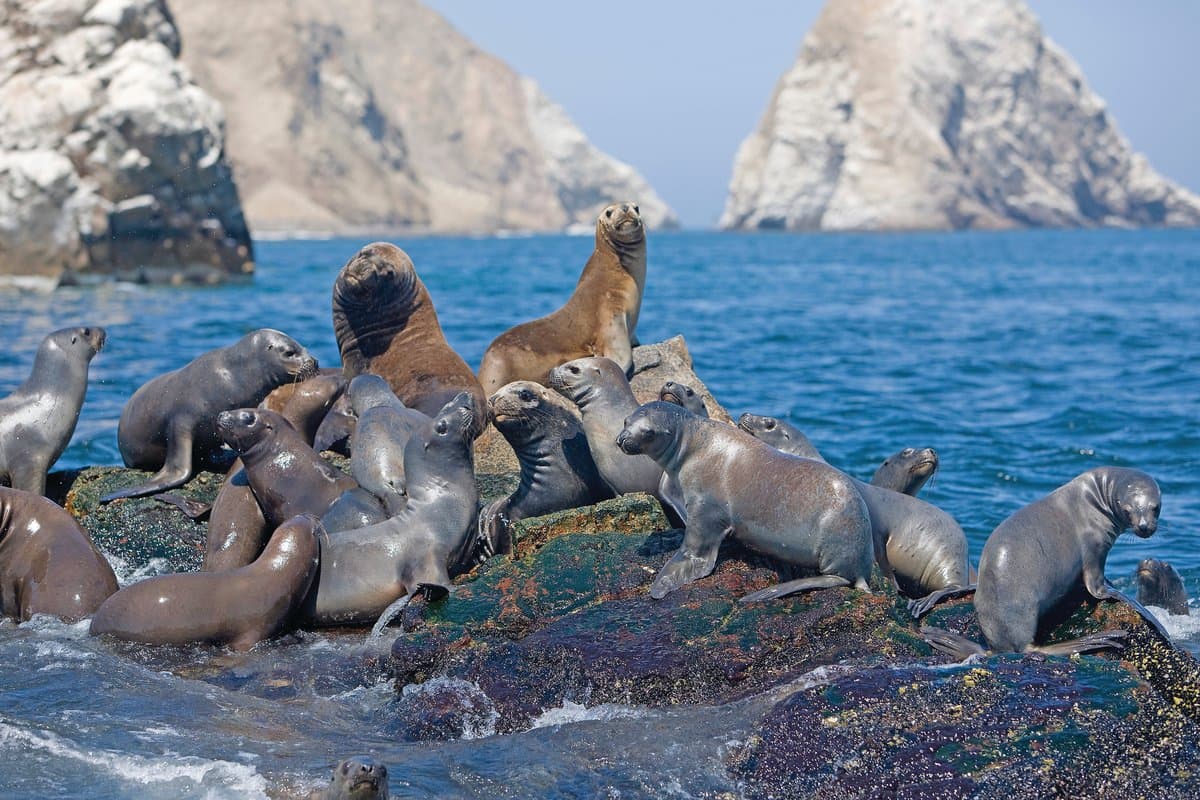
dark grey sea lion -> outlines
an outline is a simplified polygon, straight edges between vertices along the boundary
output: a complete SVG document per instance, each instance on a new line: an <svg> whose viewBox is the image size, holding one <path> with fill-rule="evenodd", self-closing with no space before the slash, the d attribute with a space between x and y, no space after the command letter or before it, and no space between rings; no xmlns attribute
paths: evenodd
<svg viewBox="0 0 1200 800"><path fill-rule="evenodd" d="M659 392L659 400L682 406L695 415L707 418L709 415L702 396L698 394L689 386L673 381L666 381Z"/></svg>
<svg viewBox="0 0 1200 800"><path fill-rule="evenodd" d="M974 601L979 623L991 653L1037 651L1058 656L1122 646L1125 631L1108 631L1050 645L1036 643L1048 623L1072 608L1088 595L1099 600L1128 600L1105 580L1104 567L1109 551L1122 531L1130 529L1144 539L1156 532L1161 505L1160 488L1148 474L1129 468L1101 467L1087 471L1045 497L1022 508L1002 522L989 537L983 549ZM933 647L959 658L987 652L980 644L938 628L924 627L921 632Z"/></svg>
<svg viewBox="0 0 1200 800"><path fill-rule="evenodd" d="M412 261L404 251L388 242L376 242L363 247L340 271L333 287L333 324L347 378L370 372L383 377L406 406L432 416L461 391L469 392L474 398L476 436L483 431L485 395L473 372L446 341L429 293L417 274Z"/></svg>
<svg viewBox="0 0 1200 800"><path fill-rule="evenodd" d="M90 615L119 587L112 569L85 532L67 511L36 493L0 486L0 615L23 621L35 614L50 614L71 623Z"/></svg>
<svg viewBox="0 0 1200 800"><path fill-rule="evenodd" d="M314 449L318 452L331 451L347 457L351 455L350 444L357 422L348 396L343 394L337 401L323 419L314 437L313 443Z"/></svg>
<svg viewBox="0 0 1200 800"><path fill-rule="evenodd" d="M686 518L683 499L669 477L664 479L664 470L648 455L633 456L616 445L616 439L627 417L640 407L625 375L618 363L608 358L592 357L573 360L551 369L546 385L573 402L579 409L590 452L602 479L616 495L643 492L657 498L672 525L682 527Z"/></svg>
<svg viewBox="0 0 1200 800"><path fill-rule="evenodd" d="M870 481L872 485L915 497L936 471L939 465L938 455L933 448L918 449L914 448L905 448L886 459L875 472Z"/></svg>
<svg viewBox="0 0 1200 800"><path fill-rule="evenodd" d="M329 785L310 794L308 800L388 800L390 796L388 784L388 772L385 765L374 762L369 756L358 756L342 760L335 768Z"/></svg>
<svg viewBox="0 0 1200 800"><path fill-rule="evenodd" d="M271 390L289 381L304 380L315 374L317 363L293 338L273 329L261 329L248 334L233 345L206 352L181 369L156 377L138 389L124 407L118 427L118 441L125 465L132 468L157 471L147 484L106 494L101 502L152 494L184 484L198 468L212 465L214 456L222 449L215 421L220 412L259 404Z"/></svg>
<svg viewBox="0 0 1200 800"><path fill-rule="evenodd" d="M791 566L813 570L819 575L788 583L789 593L849 585L866 591L874 558L869 511L851 479L823 462L789 456L728 425L698 417L673 404L652 401L631 414L617 440L624 453L649 455L680 484L687 513L687 528L681 547L654 580L649 594L656 599L713 571L721 542L730 535L746 547ZM778 596L769 589L742 597L744 603Z"/></svg>
<svg viewBox="0 0 1200 800"><path fill-rule="evenodd" d="M405 446L415 431L428 424L431 418L424 413L406 407L395 395L386 381L380 376L365 374L354 377L347 392L358 423L352 436L350 472L359 485L381 501L389 517L399 512L407 502L403 463Z"/></svg>
<svg viewBox="0 0 1200 800"><path fill-rule="evenodd" d="M97 327L77 327L58 330L46 336L39 345L29 378L10 395L0 400L0 481L6 481L14 488L39 494L45 494L46 473L66 448L74 432L87 389L89 365L92 359L104 346L106 335L104 329Z"/></svg>
<svg viewBox="0 0 1200 800"><path fill-rule="evenodd" d="M613 492L600 476L588 446L588 441L578 414L570 403L540 384L529 381L518 381L506 385L489 399L489 419L514 450L520 465L520 484L510 496L492 502L480 514L481 539L486 545L484 556L510 553L512 548L511 523L518 520L591 504L613 496Z"/></svg>
<svg viewBox="0 0 1200 800"><path fill-rule="evenodd" d="M825 460L801 430L785 421L777 418L744 413L739 419L737 424L740 429L782 452L796 456L824 461Z"/></svg>
<svg viewBox="0 0 1200 800"><path fill-rule="evenodd" d="M1150 558L1140 561L1136 572L1137 586L1137 600L1143 605L1150 605L1166 609L1171 615L1190 615L1187 593L1181 577L1172 565L1165 561Z"/></svg>
<svg viewBox="0 0 1200 800"><path fill-rule="evenodd" d="M294 619L294 612L306 597L318 568L320 523L309 514L289 520L275 530L263 552L252 564L223 572L176 573L149 578L121 589L106 600L93 616L90 631L93 635L107 634L125 640L157 644L179 644L200 643L227 644L236 650L248 650L258 642L283 632Z"/></svg>
<svg viewBox="0 0 1200 800"><path fill-rule="evenodd" d="M599 215L596 226L595 247L570 298L564 306L549 315L516 326L501 334L489 345L482 359L479 374L485 393L491 395L508 383L525 379L546 385L551 370L564 362L591 356L611 358L627 376L633 367L632 349L636 341L636 330L646 279L646 235L637 204L625 202L608 206Z"/></svg>
<svg viewBox="0 0 1200 800"><path fill-rule="evenodd" d="M357 529L328 534L322 538L320 576L306 604L305 617L310 625L370 624L395 603L421 593L442 598L451 591L450 575L474 562L477 534L478 494L474 475L472 446L476 416L472 395L463 391L407 443L404 457L409 500L400 513L381 523Z"/></svg>

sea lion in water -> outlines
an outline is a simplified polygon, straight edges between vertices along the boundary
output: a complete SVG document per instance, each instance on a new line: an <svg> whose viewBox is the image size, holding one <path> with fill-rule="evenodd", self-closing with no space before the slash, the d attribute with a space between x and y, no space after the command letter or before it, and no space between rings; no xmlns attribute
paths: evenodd
<svg viewBox="0 0 1200 800"><path fill-rule="evenodd" d="M66 448L73 434L87 390L89 364L103 346L107 335L101 327L77 327L58 330L46 336L39 345L29 378L10 395L0 400L0 481L6 481L14 488L41 495L45 493L46 473Z"/></svg>
<svg viewBox="0 0 1200 800"><path fill-rule="evenodd" d="M613 496L613 492L600 476L589 449L587 438L577 412L567 401L540 384L529 381L517 381L505 386L488 400L489 419L514 450L520 465L520 484L510 496L492 502L480 514L481 540L486 543L485 555L508 554L512 548L511 523L521 519L592 504Z"/></svg>
<svg viewBox="0 0 1200 800"><path fill-rule="evenodd" d="M389 516L399 513L407 501L403 463L405 446L415 431L429 423L430 417L423 413L406 407L395 395L385 380L376 375L364 374L355 377L350 383L349 398L358 421L352 436L350 471L356 482L381 501Z"/></svg>
<svg viewBox="0 0 1200 800"><path fill-rule="evenodd" d="M639 406L626 377L617 363L607 358L592 357L573 360L550 370L547 385L579 407L590 453L602 479L617 496L641 491L658 499L669 521L676 527L683 527L686 513L682 496L678 488L651 457L643 455L632 456L616 445L616 439L626 420Z"/></svg>
<svg viewBox="0 0 1200 800"><path fill-rule="evenodd" d="M250 564L261 551L272 529L268 524L249 484L240 457L231 467L212 505L206 536L206 553L201 569L205 571L222 571ZM272 392L259 406L265 409L278 412L300 435L305 441L311 443L324 415L345 389L347 383L339 370L323 370L319 374L302 382L281 387Z"/></svg>
<svg viewBox="0 0 1200 800"><path fill-rule="evenodd" d="M488 347L482 359L479 374L485 393L492 395L509 382L525 380L546 384L551 370L564 362L591 356L611 358L628 375L633 365L632 351L646 277L646 245L645 230L637 204L625 202L608 206L599 215L596 226L595 249L586 264L572 295L564 306L549 315L515 326L497 337Z"/></svg>
<svg viewBox="0 0 1200 800"><path fill-rule="evenodd" d="M258 405L272 389L289 381L306 380L317 370L317 361L292 338L274 329L259 329L243 336L236 344L206 352L182 368L156 377L139 388L125 405L118 425L118 443L126 467L159 471L145 484L109 493L100 502L152 494L182 485L201 467L212 466L212 459L221 449L221 440L216 429L216 418L222 411Z"/></svg>
<svg viewBox="0 0 1200 800"><path fill-rule="evenodd" d="M1172 565L1165 561L1151 558L1140 561L1136 572L1137 586L1137 599L1139 603L1166 609L1171 615L1190 615L1187 594L1181 577Z"/></svg>
<svg viewBox="0 0 1200 800"><path fill-rule="evenodd" d="M308 593L319 564L318 534L322 531L319 521L309 514L290 519L275 530L262 554L252 564L223 572L176 573L149 578L116 591L95 613L90 628L91 635L110 634L120 639L155 644L179 644L199 643L228 644L236 650L247 650L260 641L282 632L293 618L295 610Z"/></svg>
<svg viewBox="0 0 1200 800"><path fill-rule="evenodd" d="M390 796L388 784L388 772L386 766L375 762L368 756L358 756L342 760L335 768L329 785L310 794L308 800L388 800Z"/></svg>
<svg viewBox="0 0 1200 800"><path fill-rule="evenodd" d="M376 242L361 249L340 271L333 288L333 325L347 378L368 372L384 377L398 398L407 406L433 417L462 390L473 395L476 413L474 436L481 432L485 423L484 410L485 396L473 372L446 341L430 296L406 252L388 242Z"/></svg>
<svg viewBox="0 0 1200 800"><path fill-rule="evenodd" d="M374 622L398 600L410 599L420 591L442 598L451 591L450 574L473 563L477 536L478 493L474 476L472 445L476 415L471 394L462 392L407 442L404 459L409 501L400 513L379 524L325 535L322 539L320 575L303 612L309 623L319 625L361 624Z"/></svg>
<svg viewBox="0 0 1200 800"><path fill-rule="evenodd" d="M803 432L786 421L776 418L745 413L738 419L737 427L781 452L800 457L824 461L823 457Z"/></svg>
<svg viewBox="0 0 1200 800"><path fill-rule="evenodd" d="M886 459L875 472L869 482L873 485L915 497L938 468L939 460L936 451L931 448L918 449L914 448L905 448Z"/></svg>
<svg viewBox="0 0 1200 800"><path fill-rule="evenodd" d="M1106 556L1120 534L1130 528L1143 539L1156 531L1161 507L1160 488L1148 474L1129 468L1102 467L1088 470L1045 497L1022 508L1003 521L988 538L981 557L974 602L979 624L991 652L1041 652L1060 656L1122 646L1125 630L1106 631L1051 645L1036 644L1039 632L1088 595L1099 600L1127 600L1104 579ZM923 627L922 634L933 647L958 658L988 652L977 643L939 628Z"/></svg>
<svg viewBox="0 0 1200 800"><path fill-rule="evenodd" d="M666 381L659 392L659 400L672 403L683 407L695 415L706 418L710 417L702 397L690 387L684 384L673 381Z"/></svg>
<svg viewBox="0 0 1200 800"><path fill-rule="evenodd" d="M85 532L68 512L49 500L30 492L0 486L0 615L25 621L35 614L50 614L72 623L92 614L119 586L110 566Z"/></svg>
<svg viewBox="0 0 1200 800"><path fill-rule="evenodd" d="M790 592L851 585L866 592L874 558L869 511L851 479L823 462L789 456L728 425L695 416L680 407L659 401L643 405L630 416L616 441L625 453L648 455L680 483L687 512L687 527L682 545L652 583L650 595L658 600L673 590L713 572L721 542L729 535L750 549L793 566L816 570L820 575L788 583ZM741 598L745 602L761 599L757 592Z"/></svg>

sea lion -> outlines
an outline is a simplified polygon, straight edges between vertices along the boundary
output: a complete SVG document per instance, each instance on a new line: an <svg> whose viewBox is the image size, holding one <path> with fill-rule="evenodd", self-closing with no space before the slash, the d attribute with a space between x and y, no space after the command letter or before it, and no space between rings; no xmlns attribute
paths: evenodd
<svg viewBox="0 0 1200 800"><path fill-rule="evenodd" d="M293 619L295 609L307 595L319 564L318 534L322 532L319 521L311 515L293 517L275 530L263 552L252 564L223 572L178 573L153 577L128 586L110 596L96 612L89 627L92 635L108 634L124 640L158 644L182 644L197 643L228 644L235 650L248 650L258 642L282 632Z"/></svg>
<svg viewBox="0 0 1200 800"><path fill-rule="evenodd" d="M329 785L319 790L314 790L309 796L309 800L386 800L390 797L388 783L388 772L385 765L374 762L369 756L358 756L342 760L335 768Z"/></svg>
<svg viewBox="0 0 1200 800"><path fill-rule="evenodd" d="M625 375L617 363L608 358L591 357L573 360L550 370L546 384L579 407L590 453L602 479L617 496L641 491L657 498L673 527L683 527L686 517L683 499L679 489L652 458L641 455L632 457L616 445L616 438L622 429L625 419L640 407Z"/></svg>
<svg viewBox="0 0 1200 800"><path fill-rule="evenodd" d="M823 461L825 460L801 430L785 421L777 418L744 413L739 419L737 425L740 429L780 451L791 455Z"/></svg>
<svg viewBox="0 0 1200 800"><path fill-rule="evenodd" d="M520 484L510 496L492 502L480 514L481 542L486 544L485 555L508 554L512 548L511 523L518 520L591 504L613 496L613 492L600 476L589 449L587 438L577 412L567 401L540 384L529 381L516 381L505 386L488 400L489 419L514 450L520 465Z"/></svg>
<svg viewBox="0 0 1200 800"><path fill-rule="evenodd" d="M938 468L939 462L938 455L933 448L918 449L914 448L905 448L886 459L875 472L869 482L873 485L915 497Z"/></svg>
<svg viewBox="0 0 1200 800"><path fill-rule="evenodd" d="M1156 532L1161 505L1160 488L1148 474L1129 468L1102 467L1088 470L1045 497L1018 510L999 525L988 538L981 557L974 602L979 624L991 652L1039 652L1061 656L1121 646L1127 632L1116 629L1050 645L1035 643L1042 631L1058 621L1088 595L1099 600L1127 600L1104 577L1104 566L1109 551L1121 533L1130 528L1142 539ZM933 647L959 658L988 652L978 643L937 628L922 627L922 634Z"/></svg>
<svg viewBox="0 0 1200 800"><path fill-rule="evenodd" d="M89 364L103 346L106 338L105 329L98 327L76 327L58 330L46 336L39 345L29 378L10 395L0 400L0 480L6 481L14 488L41 495L45 493L46 473L66 448L74 432L87 389Z"/></svg>
<svg viewBox="0 0 1200 800"><path fill-rule="evenodd" d="M788 582L790 592L850 585L867 592L873 559L872 534L868 508L850 478L823 462L789 456L730 426L696 416L675 405L658 401L641 406L627 420L616 442L626 454L647 454L680 484L687 513L687 528L681 547L654 580L649 594L656 599L713 571L721 542L729 535L748 548L792 566L816 570L819 576ZM771 596L756 592L741 598L746 603Z"/></svg>
<svg viewBox="0 0 1200 800"><path fill-rule="evenodd" d="M572 295L564 306L549 315L513 327L496 338L485 351L479 372L484 391L490 396L508 383L525 380L546 384L551 370L564 362L591 356L611 358L627 376L633 365L632 351L646 277L646 243L645 230L637 204L626 202L608 206L599 215L596 226L595 249L586 264Z"/></svg>
<svg viewBox="0 0 1200 800"><path fill-rule="evenodd" d="M400 513L376 525L324 535L319 578L306 603L304 615L309 624L328 625L372 623L399 601L406 602L421 591L432 597L445 597L451 590L450 574L473 563L476 548L478 496L474 475L472 447L476 414L472 393L462 392L410 439L405 449L404 463L409 500Z"/></svg>
<svg viewBox="0 0 1200 800"><path fill-rule="evenodd" d="M250 486L269 526L274 527L299 514L310 514L319 517L328 511L344 492L358 488L353 479L320 457L281 415L262 409L243 409L220 412L216 426L222 438L240 456Z"/></svg>
<svg viewBox="0 0 1200 800"><path fill-rule="evenodd" d="M201 569L205 571L222 571L250 564L261 551L272 529L268 524L249 484L240 457L230 468L212 505L206 536L206 553ZM265 409L276 411L296 430L305 441L311 443L317 428L330 407L345 390L346 382L340 370L322 370L319 374L302 382L281 387L272 392L259 406Z"/></svg>
<svg viewBox="0 0 1200 800"><path fill-rule="evenodd" d="M0 487L0 615L25 621L35 614L49 614L73 623L91 614L118 589L118 582L110 566L86 533L69 513L51 501L32 492Z"/></svg>
<svg viewBox="0 0 1200 800"><path fill-rule="evenodd" d="M659 392L659 400L672 403L683 407L695 415L706 418L709 416L703 397L699 395L690 387L684 384L673 381L666 381Z"/></svg>
<svg viewBox="0 0 1200 800"><path fill-rule="evenodd" d="M430 417L423 413L406 407L395 395L385 380L377 375L364 374L355 377L350 383L349 398L358 421L352 436L350 472L359 485L381 501L389 517L399 512L407 502L403 463L405 446L415 431L429 423Z"/></svg>
<svg viewBox="0 0 1200 800"><path fill-rule="evenodd" d="M350 444L357 422L348 396L343 394L333 406L322 421L314 438L313 445L317 452L331 451L347 457L351 455Z"/></svg>
<svg viewBox="0 0 1200 800"><path fill-rule="evenodd" d="M478 436L485 424L485 396L473 372L446 341L430 296L406 252L388 242L376 242L361 249L340 271L333 288L333 324L347 378L368 372L382 376L405 405L433 417L462 390L472 394L477 415L474 436Z"/></svg>
<svg viewBox="0 0 1200 800"><path fill-rule="evenodd" d="M222 411L257 405L272 389L289 381L306 380L317 370L317 361L291 337L273 329L259 329L243 336L236 344L206 352L182 368L156 377L139 388L125 405L118 426L118 443L126 467L159 471L145 484L109 493L100 502L152 494L184 484L200 467L211 466L213 457L222 449L215 418Z"/></svg>
<svg viewBox="0 0 1200 800"><path fill-rule="evenodd" d="M1146 558L1139 563L1136 573L1138 602L1145 606L1151 605L1166 609L1171 615L1190 615L1186 590L1181 577L1172 565L1165 561L1151 558Z"/></svg>

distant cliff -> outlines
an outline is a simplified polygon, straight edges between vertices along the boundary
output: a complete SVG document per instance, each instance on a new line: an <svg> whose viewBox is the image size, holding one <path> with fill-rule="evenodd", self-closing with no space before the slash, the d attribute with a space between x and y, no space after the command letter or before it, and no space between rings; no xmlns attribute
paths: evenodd
<svg viewBox="0 0 1200 800"><path fill-rule="evenodd" d="M739 147L721 227L744 229L934 229L1036 226L1200 225L1200 199L1156 173L1120 134L1103 101L1088 88L1077 65L1043 33L1034 15L1018 0L829 0L815 26L804 39L797 62L780 80L760 125Z"/></svg>
<svg viewBox="0 0 1200 800"><path fill-rule="evenodd" d="M180 41L166 6L159 0L7 0L0 8L0 275L38 275L52 280L112 276L135 279L206 282L253 271L251 244L228 163L224 157L223 117L218 102L195 85L177 59Z"/></svg>
<svg viewBox="0 0 1200 800"><path fill-rule="evenodd" d="M576 224L591 226L600 207L616 199L636 199L651 227L675 223L674 214L632 168L598 151L558 107L531 82L476 47L436 13L414 0L336 4L320 0L181 0L172 5L183 39L183 58L203 86L223 102L228 120L229 148L252 229L345 231L408 228L461 232L513 229L556 230Z"/></svg>

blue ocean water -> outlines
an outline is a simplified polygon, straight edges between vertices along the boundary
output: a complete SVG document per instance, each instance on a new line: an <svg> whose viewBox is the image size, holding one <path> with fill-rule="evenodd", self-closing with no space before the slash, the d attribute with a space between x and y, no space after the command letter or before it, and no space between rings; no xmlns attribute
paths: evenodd
<svg viewBox="0 0 1200 800"><path fill-rule="evenodd" d="M1162 524L1151 540L1122 536L1109 557L1107 575L1126 589L1136 562L1148 555L1168 559L1180 570L1193 597L1200 589L1200 231L1045 231L1012 233L824 235L651 234L647 288L638 333L644 343L684 334L700 377L735 416L744 411L782 416L801 427L831 462L862 478L902 446L936 447L941 457L941 472L921 495L961 521L976 560L988 533L1005 517L1093 465L1133 465L1157 477L1163 492ZM0 795L119 796L253 796L274 785L309 786L346 750L372 751L389 763L398 796L495 797L606 796L696 796L729 788L716 764L753 716L754 705L670 712L575 706L549 710L543 726L515 736L416 746L392 743L377 721L392 692L382 677L316 687L282 702L214 684L206 671L254 670L279 661L320 670L342 645L336 637L308 636L241 657L201 648L174 655L115 654L79 629L45 621L23 626L0 623L0 660L29 668L0 670ZM338 362L330 321L330 286L341 266L365 241L260 241L254 283L205 289L114 286L42 292L0 289L0 395L25 378L38 342L51 329L82 323L106 326L110 343L93 363L91 387L75 437L59 467L120 462L114 435L122 404L142 382L257 327L277 327L296 337L327 366ZM475 367L490 340L511 325L552 311L568 296L591 249L590 237L401 239L430 290L449 341ZM1200 628L1176 618L1171 630L1194 647ZM47 769L18 769L10 752Z"/></svg>

